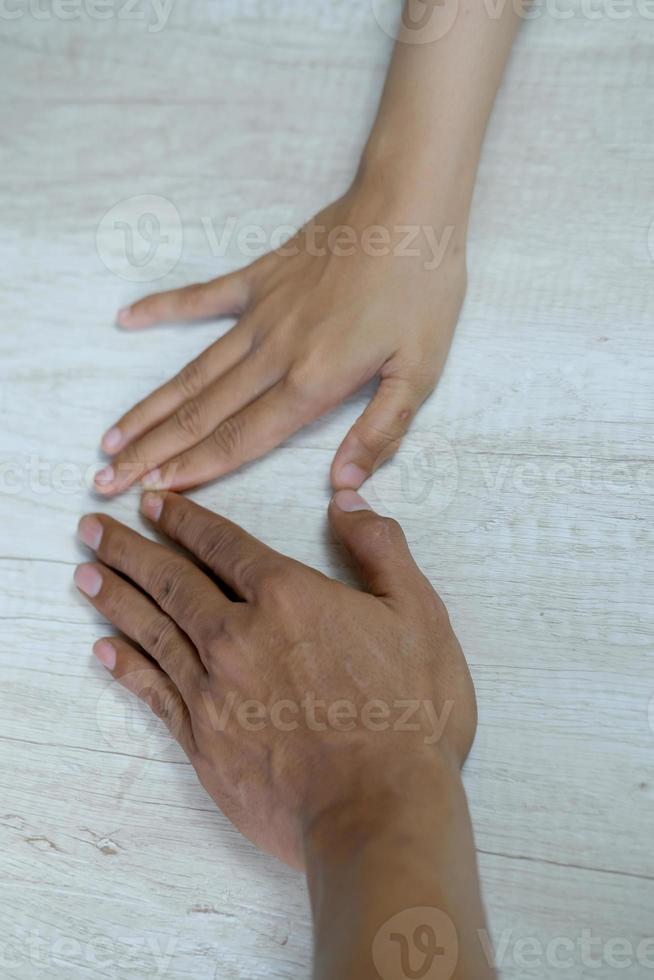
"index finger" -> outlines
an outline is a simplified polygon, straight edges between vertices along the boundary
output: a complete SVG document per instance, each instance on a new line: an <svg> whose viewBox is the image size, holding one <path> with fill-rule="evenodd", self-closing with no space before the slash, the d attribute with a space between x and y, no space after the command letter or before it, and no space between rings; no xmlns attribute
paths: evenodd
<svg viewBox="0 0 654 980"><path fill-rule="evenodd" d="M255 601L264 582L290 560L267 546L234 523L204 508L182 496L169 492L146 492L142 498L141 510L161 531L195 555L224 582L247 601Z"/></svg>
<svg viewBox="0 0 654 980"><path fill-rule="evenodd" d="M179 288L151 294L118 312L117 319L119 324L126 329L138 329L151 326L157 323L173 322L179 320L193 321L210 316L240 315L248 304L250 297L250 289L247 278L242 269L214 279L208 282L196 283Z"/></svg>

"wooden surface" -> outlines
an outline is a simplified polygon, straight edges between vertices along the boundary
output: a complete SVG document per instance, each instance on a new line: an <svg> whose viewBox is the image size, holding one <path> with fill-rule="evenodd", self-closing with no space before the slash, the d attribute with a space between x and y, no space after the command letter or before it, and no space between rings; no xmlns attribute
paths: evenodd
<svg viewBox="0 0 654 980"><path fill-rule="evenodd" d="M136 195L155 195L173 204L184 236L177 262L158 282L163 287L203 278L244 263L236 245L217 255L207 231L233 218L270 227L307 216L346 187L374 110L391 46L366 2L177 3L163 29L122 17L37 18L28 12L0 22L2 41L0 368L2 384L0 807L0 974L5 978L167 977L206 980L307 977L310 970L310 922L303 881L246 845L213 808L184 759L109 681L89 652L103 626L70 585L79 550L73 534L80 513L99 506L88 488L100 434L116 416L210 342L215 324L126 336L111 326L114 311L152 286L123 278L111 222ZM446 374L399 455L368 487L370 500L402 521L417 559L446 600L474 673L480 699L480 731L466 774L492 931L507 980L654 976L654 948L637 945L654 933L654 703L653 614L654 422L652 333L654 253L654 22L629 3L621 20L607 1L592 20L574 3L570 20L544 13L524 26L488 135L471 229L471 288ZM337 576L344 568L325 537L328 466L337 444L364 402L362 394L261 462L194 495L240 522L272 545ZM137 527L135 493L106 508ZM563 936L577 944L548 950L545 944ZM590 933L594 967L582 949Z"/></svg>

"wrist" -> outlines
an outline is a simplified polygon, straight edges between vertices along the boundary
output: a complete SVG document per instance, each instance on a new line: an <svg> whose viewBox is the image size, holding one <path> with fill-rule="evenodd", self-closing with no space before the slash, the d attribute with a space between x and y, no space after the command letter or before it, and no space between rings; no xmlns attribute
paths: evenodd
<svg viewBox="0 0 654 980"><path fill-rule="evenodd" d="M304 843L308 867L311 862L347 860L349 855L373 843L400 833L405 836L404 827L408 822L419 835L423 822L432 826L434 809L440 807L460 786L460 768L446 745L424 751L418 749L409 758L405 753L396 757L383 756L382 765L368 768L364 766L351 774L348 780L349 787L306 820L304 831Z"/></svg>
<svg viewBox="0 0 654 980"><path fill-rule="evenodd" d="M353 185L363 192L383 193L393 205L413 214L441 219L446 215L461 229L467 230L477 168L458 160L452 152L444 153L431 145L417 148L415 143L407 142L400 144L373 131L361 157Z"/></svg>
<svg viewBox="0 0 654 980"><path fill-rule="evenodd" d="M364 774L357 793L322 812L310 823L305 838L307 881L312 904L316 951L313 977L322 980L336 976L349 980L379 976L377 954L385 960L398 955L379 939L392 923L406 930L410 942L418 921L435 919L439 931L446 925L448 955L456 962L458 944L459 953L456 976L488 980L494 976L477 936L486 926L478 889L478 880L469 815L457 761L446 746L436 754L384 760L384 772ZM397 965L397 977L406 975Z"/></svg>
<svg viewBox="0 0 654 980"><path fill-rule="evenodd" d="M397 229L422 229L422 234L411 244L420 247L420 242L425 238L424 229L428 228L431 240L447 241L447 254L451 257L459 257L464 265L465 259L472 192L472 183L456 173L449 174L436 163L422 161L408 152L391 148L380 149L369 145L364 152L350 190L352 196L365 202L367 211L379 216L382 224L387 224Z"/></svg>

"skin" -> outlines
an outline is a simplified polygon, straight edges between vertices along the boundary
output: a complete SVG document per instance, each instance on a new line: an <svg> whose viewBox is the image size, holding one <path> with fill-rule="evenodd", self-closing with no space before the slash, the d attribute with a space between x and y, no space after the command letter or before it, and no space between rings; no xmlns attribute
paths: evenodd
<svg viewBox="0 0 654 980"><path fill-rule="evenodd" d="M460 0L457 19L451 24L452 3L431 5L428 26L440 40L416 44L415 10L408 4L376 120L353 183L342 197L313 218L287 246L234 273L203 283L146 297L118 313L118 323L129 331L175 321L236 316L237 324L173 378L131 409L103 436L102 447L114 459L95 476L96 490L111 496L139 480L151 488L182 490L215 479L268 452L375 377L380 381L375 397L341 443L330 470L333 488L358 488L373 471L397 450L420 406L434 388L442 372L466 290L466 243L470 206L485 129L519 20L512 3L492 18L477 0Z"/></svg>
<svg viewBox="0 0 654 980"><path fill-rule="evenodd" d="M350 588L268 548L234 524L173 493L144 495L141 510L178 548L149 541L106 515L88 515L80 521L79 536L95 553L95 561L79 566L74 577L79 590L122 634L98 640L93 650L117 681L151 707L182 746L211 798L242 832L259 847L306 873L315 917L316 978L377 976L371 954L377 933L392 916L423 905L447 917L458 937L455 977L492 977L477 935L485 926L470 823L460 773L477 729L475 697L469 671L443 604L414 562L399 525L374 513L354 491L341 491L328 510L332 531L353 557L365 589ZM408 701L415 709L408 723L400 717Z"/></svg>

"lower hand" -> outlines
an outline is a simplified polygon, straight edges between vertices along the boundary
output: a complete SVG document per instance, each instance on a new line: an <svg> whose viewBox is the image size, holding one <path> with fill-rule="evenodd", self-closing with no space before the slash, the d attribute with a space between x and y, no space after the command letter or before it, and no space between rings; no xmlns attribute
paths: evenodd
<svg viewBox="0 0 654 980"><path fill-rule="evenodd" d="M294 866L304 866L307 835L326 813L356 807L365 793L365 807L375 793L396 796L417 767L421 778L446 767L457 773L469 751L476 728L475 697L467 666L442 602L416 566L398 524L372 513L357 494L344 490L334 498L329 513L333 531L350 552L361 573L365 591L350 588L273 551L235 525L176 494L145 494L141 508L156 528L188 551L189 557L143 537L105 515L89 515L80 522L80 538L96 552L97 560L76 569L76 582L95 608L124 634L99 640L94 651L118 682L144 701L167 725L188 756L206 790L235 825L257 845ZM215 583L215 576L233 591L230 599Z"/></svg>

